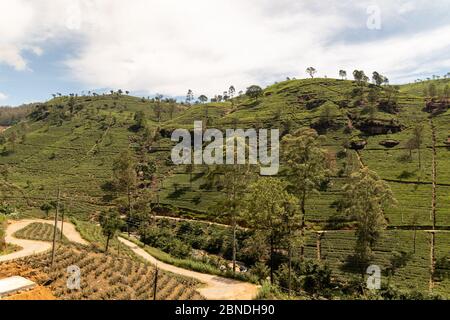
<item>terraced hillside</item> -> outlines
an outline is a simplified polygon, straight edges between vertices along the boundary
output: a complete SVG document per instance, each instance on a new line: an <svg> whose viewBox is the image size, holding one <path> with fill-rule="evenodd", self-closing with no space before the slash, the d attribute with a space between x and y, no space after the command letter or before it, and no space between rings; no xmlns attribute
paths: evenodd
<svg viewBox="0 0 450 320"><path fill-rule="evenodd" d="M148 157L157 161L159 178L162 179L160 201L173 206L207 214L209 209L221 195L214 189L204 189L203 168L195 166L193 175L183 166L169 166L170 148L172 144L168 138L172 129L183 127L192 128L194 120L203 120L211 127L223 128L242 127L268 127L279 128L286 133L302 126L312 126L325 136L324 144L336 159L335 177L329 190L310 203L308 218L311 222L325 222L336 213L333 205L346 178L346 169L357 161L355 152L345 146L353 140L366 140L368 145L360 152L361 160L390 183L399 202L399 206L386 212L391 225L406 226L418 214L418 225L429 225L428 213L431 189L431 137L428 113L421 111L426 106L423 98L399 92L393 92L383 87L360 87L355 82L325 79L285 81L266 88L261 98L255 100L242 96L226 102L198 105L188 108L168 103L160 103L161 114L155 113L155 103L133 97L112 95L91 97L57 98L41 106L26 123L19 124L6 132L0 164L8 166L8 173L3 195L6 200L41 213L40 205L55 198L57 185L61 187L66 206L75 215L90 215L109 203L103 186L111 177L112 160L129 145L136 150L142 147L133 126L136 113L143 111L150 134L157 137L152 143ZM450 226L450 175L447 140L450 133L448 123L450 113L447 111L435 117L434 122L437 130L438 214L438 226ZM418 167L416 150L412 150L412 159L405 161L406 149L405 144L417 122L424 126L420 171ZM380 145L385 140L393 140L399 143L391 148ZM376 102L369 102L371 89L376 90ZM14 132L16 137L14 144L7 140ZM169 109L176 109L171 115Z"/></svg>
<svg viewBox="0 0 450 320"><path fill-rule="evenodd" d="M308 79L284 81L265 88L261 97L254 99L243 95L227 101L189 106L113 94L101 96L59 97L37 107L28 120L14 126L3 133L0 161L2 172L1 197L25 216L45 215L42 205L56 200L58 184L62 192L61 201L67 214L81 220L94 219L99 212L119 201L108 189L113 161L124 150L129 148L141 158L154 162L157 168L152 178L159 182L153 200L165 205L166 213L228 223L221 216L212 214L212 208L221 197L221 192L209 185L205 174L208 169L203 166L173 166L170 161L170 133L177 128L192 128L194 120L203 120L206 127L223 129L228 128L279 128L284 135L301 127L312 127L324 136L323 144L334 163L334 173L328 188L307 203L307 224L310 229L342 229L326 235L324 241L326 260L335 267L337 274L346 273L342 266L353 249L354 238L352 232L344 231L352 228L353 222L337 213L336 204L350 172L362 162L388 182L399 204L385 212L389 225L389 230L377 253L380 263L387 268L396 254L407 254L411 253L414 230L418 229L416 253L392 278L397 283L422 289L427 286L429 258L428 235L422 230L430 228L432 137L428 101L414 85L396 87L361 85L355 82L329 79ZM432 118L436 136L437 164L437 229L450 229L450 148L448 142L450 134L450 113L447 101L436 100L440 110ZM448 233L439 233L437 237L437 259L447 259L449 250ZM411 147L408 142L417 128L422 127L422 142L419 148ZM440 292L449 293L448 280L442 280ZM309 240L309 256L314 257L314 237ZM144 122L146 129L138 129Z"/></svg>

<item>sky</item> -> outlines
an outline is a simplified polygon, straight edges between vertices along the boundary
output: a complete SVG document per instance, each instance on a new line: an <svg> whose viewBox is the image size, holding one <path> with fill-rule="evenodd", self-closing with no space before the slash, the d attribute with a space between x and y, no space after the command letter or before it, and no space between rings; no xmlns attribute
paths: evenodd
<svg viewBox="0 0 450 320"><path fill-rule="evenodd" d="M210 97L220 94L232 85L239 91L253 84L265 86L289 77L306 78L306 67L316 67L318 77L338 77L338 71L343 68L350 74L355 69L362 69L369 75L375 70L387 76L391 83L404 83L434 75L443 75L450 71L450 1L446 0L354 0L318 1L306 0L36 0L0 0L0 105L17 105L49 99L52 93L78 93L90 91L100 92L121 89L137 96L150 96L158 93L166 96L183 97L190 88L196 96L204 94Z"/></svg>

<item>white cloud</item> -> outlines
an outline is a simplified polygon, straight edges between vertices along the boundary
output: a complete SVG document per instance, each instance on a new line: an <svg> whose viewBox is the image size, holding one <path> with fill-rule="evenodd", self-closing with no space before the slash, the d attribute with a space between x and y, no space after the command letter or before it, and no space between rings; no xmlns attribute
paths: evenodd
<svg viewBox="0 0 450 320"><path fill-rule="evenodd" d="M190 88L197 94L214 95L232 84L241 90L253 83L267 84L288 76L304 76L304 70L311 65L315 66L321 75L336 76L337 70L345 68L349 71L358 68L385 73L392 79L404 80L416 73L432 71L449 65L446 53L450 47L450 26L437 26L426 31L411 29L406 34L384 36L383 30L368 35L368 39L350 42L344 37L348 33L366 32L366 6L376 2L382 9L383 26L405 21L405 16L426 7L446 8L445 1L404 1L400 0L358 1L334 1L316 2L304 0L190 0L136 0L128 2L120 0L10 0L0 2L0 61L21 70L30 68L22 54L26 50L40 56L47 40L74 37L78 42L78 48L66 62L72 76L90 88L106 87L182 96Z"/></svg>
<svg viewBox="0 0 450 320"><path fill-rule="evenodd" d="M0 93L0 101L3 101L7 99L9 97L7 95L1 92Z"/></svg>

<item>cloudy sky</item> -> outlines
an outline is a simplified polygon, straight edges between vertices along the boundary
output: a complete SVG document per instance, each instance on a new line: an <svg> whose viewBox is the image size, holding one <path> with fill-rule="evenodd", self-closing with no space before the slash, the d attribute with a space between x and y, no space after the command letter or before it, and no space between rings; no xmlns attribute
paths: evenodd
<svg viewBox="0 0 450 320"><path fill-rule="evenodd" d="M53 92L67 93L94 90L99 91L120 88L142 96L158 93L173 96L184 96L189 88L197 95L204 94L211 96L221 93L232 84L240 91L252 84L266 85L290 77L306 77L305 70L309 65L318 69L318 76L337 77L338 69L346 69L349 73L356 68L365 70L367 74L375 70L387 75L392 83L402 83L436 74L441 75L450 71L450 0L382 0L362 1L339 0L333 1L283 0L6 0L0 0L0 105L12 105L48 99Z"/></svg>

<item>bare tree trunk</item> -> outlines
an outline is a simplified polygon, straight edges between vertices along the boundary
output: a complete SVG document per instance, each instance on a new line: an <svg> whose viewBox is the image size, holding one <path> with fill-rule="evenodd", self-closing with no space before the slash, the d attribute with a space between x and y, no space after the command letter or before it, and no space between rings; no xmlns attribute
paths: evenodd
<svg viewBox="0 0 450 320"><path fill-rule="evenodd" d="M233 274L235 274L236 270L236 250L236 231L237 227L236 226L236 221L237 220L233 219L233 229L232 246L232 256L233 270Z"/></svg>
<svg viewBox="0 0 450 320"><path fill-rule="evenodd" d="M63 238L64 222L65 214L65 210L63 210L62 212L61 225L61 229L60 240L61 242Z"/></svg>
<svg viewBox="0 0 450 320"><path fill-rule="evenodd" d="M429 290L431 294L434 288L434 282L435 266L436 262L435 257L435 232L433 231L431 232L430 233L431 237L430 242L430 270L429 289Z"/></svg>
<svg viewBox="0 0 450 320"><path fill-rule="evenodd" d="M292 248L291 244L289 244L288 261L288 295L290 298L291 294L291 282L292 274L291 276L292 270Z"/></svg>
<svg viewBox="0 0 450 320"><path fill-rule="evenodd" d="M132 217L132 213L131 196L131 192L129 187L127 187L128 205L128 219L127 228L128 236L130 236L130 225Z"/></svg>
<svg viewBox="0 0 450 320"><path fill-rule="evenodd" d="M52 249L51 268L53 268L54 264L55 256L56 252L56 248L57 230L57 225L59 210L60 192L60 188L58 184L57 202L56 205L55 217L54 224L54 229L53 240Z"/></svg>
<svg viewBox="0 0 450 320"><path fill-rule="evenodd" d="M301 224L301 238L304 239L306 223L306 217L305 202L306 194L304 191L303 196L301 202L302 221ZM305 245L303 240L300 247L300 258L303 262L304 257Z"/></svg>
<svg viewBox="0 0 450 320"><path fill-rule="evenodd" d="M111 236L109 235L108 234L107 238L105 250L106 254L108 252L110 240Z"/></svg>
<svg viewBox="0 0 450 320"><path fill-rule="evenodd" d="M274 274L274 242L273 231L270 237L270 282L273 286Z"/></svg>

